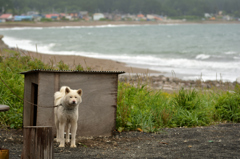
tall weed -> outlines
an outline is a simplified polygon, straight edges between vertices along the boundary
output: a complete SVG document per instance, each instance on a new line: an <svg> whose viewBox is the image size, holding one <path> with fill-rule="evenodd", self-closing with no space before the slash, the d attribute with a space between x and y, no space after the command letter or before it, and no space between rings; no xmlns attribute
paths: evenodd
<svg viewBox="0 0 240 159"><path fill-rule="evenodd" d="M240 88L237 84L235 91L236 92L225 92L220 96L218 98L215 105L216 111L216 118L219 120L223 121L223 120L235 122L240 122Z"/></svg>

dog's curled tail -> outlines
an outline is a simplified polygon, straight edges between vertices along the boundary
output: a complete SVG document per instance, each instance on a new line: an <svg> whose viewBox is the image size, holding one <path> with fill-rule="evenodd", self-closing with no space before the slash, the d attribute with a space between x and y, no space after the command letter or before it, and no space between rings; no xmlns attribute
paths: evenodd
<svg viewBox="0 0 240 159"><path fill-rule="evenodd" d="M63 97L65 94L66 87L67 88L71 89L67 86L62 86L60 89L60 91L55 92L54 97L54 102L55 100L54 104L57 105L58 103L56 102L60 100L59 99Z"/></svg>

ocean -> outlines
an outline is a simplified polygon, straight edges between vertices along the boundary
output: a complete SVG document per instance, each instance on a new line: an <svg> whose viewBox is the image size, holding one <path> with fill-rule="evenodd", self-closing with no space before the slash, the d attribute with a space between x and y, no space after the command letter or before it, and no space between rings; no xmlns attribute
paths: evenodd
<svg viewBox="0 0 240 159"><path fill-rule="evenodd" d="M161 24L157 25L116 25L65 27L50 27L44 28L40 27L34 28L29 27L17 28L0 28L0 34L4 35L3 41L11 47L17 47L22 49L40 52L49 54L68 55L78 55L103 59L109 59L125 63L129 66L134 67L145 68L162 72L169 76L176 76L185 80L193 79L212 80L235 81L237 77L240 77L240 24Z"/></svg>

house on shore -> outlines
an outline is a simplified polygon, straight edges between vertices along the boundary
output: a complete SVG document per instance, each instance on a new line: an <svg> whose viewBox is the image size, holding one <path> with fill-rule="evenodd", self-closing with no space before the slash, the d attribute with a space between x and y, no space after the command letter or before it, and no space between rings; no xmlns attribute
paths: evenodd
<svg viewBox="0 0 240 159"><path fill-rule="evenodd" d="M147 14L146 17L148 21L162 21L163 19L163 17L155 14Z"/></svg>
<svg viewBox="0 0 240 159"><path fill-rule="evenodd" d="M17 15L15 16L14 17L14 21L32 21L33 20L33 16L21 15Z"/></svg>
<svg viewBox="0 0 240 159"><path fill-rule="evenodd" d="M146 19L146 17L142 14L138 14L137 17L137 21L145 21Z"/></svg>
<svg viewBox="0 0 240 159"><path fill-rule="evenodd" d="M88 11L80 11L79 14L79 18L87 21L92 19L90 18L92 17L89 17Z"/></svg>
<svg viewBox="0 0 240 159"><path fill-rule="evenodd" d="M105 18L104 14L100 13L96 13L94 14L93 15L93 20L96 21L100 20L101 19Z"/></svg>
<svg viewBox="0 0 240 159"><path fill-rule="evenodd" d="M0 17L0 22L12 21L11 20L13 19L13 15L11 14L2 14Z"/></svg>
<svg viewBox="0 0 240 159"><path fill-rule="evenodd" d="M55 20L59 20L59 14L47 14L46 13L45 18Z"/></svg>

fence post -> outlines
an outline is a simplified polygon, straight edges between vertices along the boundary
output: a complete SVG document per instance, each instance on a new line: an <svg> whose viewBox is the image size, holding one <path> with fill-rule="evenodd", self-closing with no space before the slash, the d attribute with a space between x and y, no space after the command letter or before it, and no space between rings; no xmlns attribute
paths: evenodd
<svg viewBox="0 0 240 159"><path fill-rule="evenodd" d="M25 159L36 159L34 158L41 159L53 159L53 144L52 127L48 126L24 126L23 131L23 143L22 158Z"/></svg>

